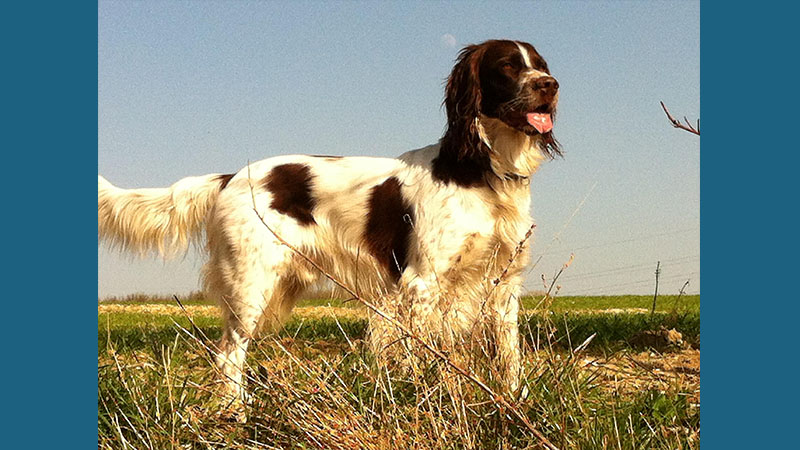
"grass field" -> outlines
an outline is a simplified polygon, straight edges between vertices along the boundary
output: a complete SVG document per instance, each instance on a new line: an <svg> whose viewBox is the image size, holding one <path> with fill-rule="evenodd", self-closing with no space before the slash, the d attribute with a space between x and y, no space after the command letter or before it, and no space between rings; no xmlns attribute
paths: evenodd
<svg viewBox="0 0 800 450"><path fill-rule="evenodd" d="M363 342L367 313L356 303L328 299L304 300L280 335L259 340L249 351L248 387L252 395L245 424L222 420L214 386L215 374L207 346L221 334L217 310L197 294L181 300L184 310L173 300L141 296L100 302L98 309L99 447L104 448L334 448L349 449L372 448L546 448L697 448L699 444L699 296L659 296L655 314L650 314L653 296L579 297L555 298L545 311L538 297L525 297L526 314L520 328L525 338L525 368L522 391L504 403L453 371L442 361L422 354L409 371L378 372ZM497 390L489 364L466 361L466 366L491 389ZM682 341L659 338L670 328L680 333Z"/></svg>

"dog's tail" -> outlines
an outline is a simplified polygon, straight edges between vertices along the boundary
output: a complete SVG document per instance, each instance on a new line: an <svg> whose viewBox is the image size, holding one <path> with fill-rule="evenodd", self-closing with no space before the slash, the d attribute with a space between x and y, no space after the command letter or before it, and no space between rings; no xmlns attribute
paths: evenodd
<svg viewBox="0 0 800 450"><path fill-rule="evenodd" d="M116 187L98 175L98 232L100 240L104 240L113 247L117 247L143 255L154 252L166 257L186 249L189 242L197 239L202 235L207 214L213 206L219 193L231 179L232 175L211 174L203 176L185 178L166 188L124 189Z"/></svg>

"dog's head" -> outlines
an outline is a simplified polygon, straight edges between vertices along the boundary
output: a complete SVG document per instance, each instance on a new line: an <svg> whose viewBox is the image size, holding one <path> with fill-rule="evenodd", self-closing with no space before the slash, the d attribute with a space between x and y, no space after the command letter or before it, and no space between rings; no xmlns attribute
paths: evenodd
<svg viewBox="0 0 800 450"><path fill-rule="evenodd" d="M491 40L480 44L467 46L460 52L455 66L447 82L444 104L447 112L448 127L442 143L450 148L446 150L458 154L459 158L475 158L484 153L476 119L482 116L498 119L510 127L526 135L538 137L540 141L540 149L551 157L561 154L559 146L552 133L559 92L559 82L552 76L544 59L530 43L505 40Z"/></svg>

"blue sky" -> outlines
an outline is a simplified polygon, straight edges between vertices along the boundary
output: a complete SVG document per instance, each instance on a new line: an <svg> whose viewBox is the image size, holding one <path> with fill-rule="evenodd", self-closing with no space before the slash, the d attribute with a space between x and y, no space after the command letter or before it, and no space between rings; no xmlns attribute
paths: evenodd
<svg viewBox="0 0 800 450"><path fill-rule="evenodd" d="M697 119L700 111L699 2L214 2L100 1L98 18L98 172L120 187L164 187L186 176L217 172L235 172L249 162L280 154L313 153L390 157L435 142L444 131L443 85L460 46L496 37L530 41L544 57L561 86L559 110L554 132L566 152L564 158L545 164L532 180L533 213L537 226L527 287L536 290L574 253L576 259L560 278L561 294L652 293L656 261L663 261L659 292L675 293L690 279L688 292L699 293L699 184L700 138L670 127L658 103L662 99L676 116ZM98 248L99 297L137 292L179 294L197 289L202 257L193 251L177 261L141 260L111 252Z"/></svg>

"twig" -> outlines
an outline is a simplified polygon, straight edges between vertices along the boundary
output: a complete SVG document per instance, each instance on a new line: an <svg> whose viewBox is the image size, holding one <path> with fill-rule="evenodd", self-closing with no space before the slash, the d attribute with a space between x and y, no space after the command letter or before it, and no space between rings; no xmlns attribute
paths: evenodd
<svg viewBox="0 0 800 450"><path fill-rule="evenodd" d="M685 294L685 290L688 286L690 284L690 280L688 278L680 290L679 293L678 299L680 299L681 296Z"/></svg>
<svg viewBox="0 0 800 450"><path fill-rule="evenodd" d="M674 303L672 313L675 314L679 305L681 298L685 293L686 288L688 287L690 283L690 279L687 279L686 281L681 288L677 297Z"/></svg>
<svg viewBox="0 0 800 450"><path fill-rule="evenodd" d="M503 281L507 275L510 268L513 263L519 256L523 250L525 244L530 238L536 225L534 222L529 228L526 233L516 246L509 259L508 263L504 269L498 277L493 280L493 287L491 292L490 290L489 297L493 292L495 287Z"/></svg>
<svg viewBox="0 0 800 450"><path fill-rule="evenodd" d="M679 128L699 136L700 135L699 126L699 118L696 123L696 127L691 124L685 116L684 117L685 125L671 115L664 103L660 102L663 109L669 120L675 128Z"/></svg>
<svg viewBox="0 0 800 450"><path fill-rule="evenodd" d="M554 288L557 287L557 292L560 290L560 286L555 285L562 273L573 263L575 256L572 252L568 261L562 265L558 272L557 271L555 275L548 288L544 273L542 274L542 278L544 285L547 289L544 295L540 301L535 305L534 309L538 308L546 302L547 300L552 298L551 294Z"/></svg>

